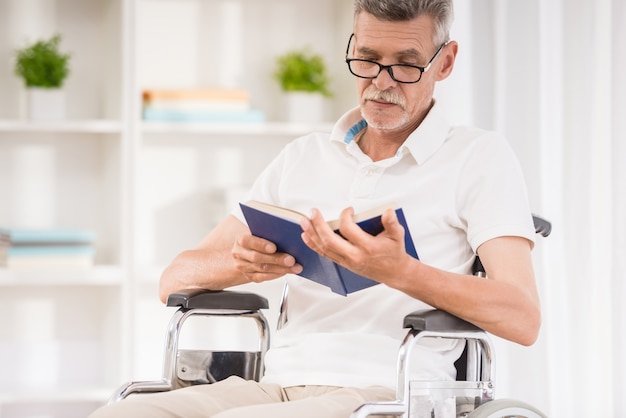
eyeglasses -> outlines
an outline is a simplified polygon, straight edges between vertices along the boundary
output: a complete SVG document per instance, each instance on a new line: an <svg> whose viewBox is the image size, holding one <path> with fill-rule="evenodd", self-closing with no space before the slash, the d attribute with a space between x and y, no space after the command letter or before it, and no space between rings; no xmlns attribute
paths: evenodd
<svg viewBox="0 0 626 418"><path fill-rule="evenodd" d="M383 70L387 70L392 80L400 83L411 84L419 82L424 72L426 72L448 42L443 43L438 49L434 55L429 61L425 67L423 67L407 64L401 64L383 65L375 61L363 59L348 58L351 42L355 35L353 32L350 36L346 52L346 62L351 73L359 78L372 79L377 78Z"/></svg>

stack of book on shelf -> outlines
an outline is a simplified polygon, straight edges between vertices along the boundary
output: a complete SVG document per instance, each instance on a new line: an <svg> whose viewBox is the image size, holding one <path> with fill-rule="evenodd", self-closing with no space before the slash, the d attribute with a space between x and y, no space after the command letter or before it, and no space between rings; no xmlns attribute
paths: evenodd
<svg viewBox="0 0 626 418"><path fill-rule="evenodd" d="M92 231L76 229L4 229L0 228L0 267L19 269L42 268L88 268L93 266L95 252L94 245L95 235Z"/></svg>
<svg viewBox="0 0 626 418"><path fill-rule="evenodd" d="M263 122L266 118L262 111L251 108L250 95L248 91L239 89L200 88L192 89L148 89L143 91L143 119L147 121L176 122L211 122L222 123Z"/></svg>

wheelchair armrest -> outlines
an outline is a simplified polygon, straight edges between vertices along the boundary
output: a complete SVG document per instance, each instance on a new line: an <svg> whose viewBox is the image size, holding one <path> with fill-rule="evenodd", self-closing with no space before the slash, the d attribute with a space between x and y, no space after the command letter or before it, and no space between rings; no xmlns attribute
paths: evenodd
<svg viewBox="0 0 626 418"><path fill-rule="evenodd" d="M401 358L399 358L398 387L404 395L403 399L409 399L408 387L404 382L404 376L408 376L409 370L408 360L412 346L421 338L447 338L461 340L465 340L465 346L462 354L454 363L457 373L457 380L463 381L486 382L494 382L494 369L491 365L494 353L494 347L486 332L479 327L442 310L431 309L416 311L404 317L404 328L410 328L401 347Z"/></svg>
<svg viewBox="0 0 626 418"><path fill-rule="evenodd" d="M411 328L417 331L426 331L451 333L458 332L470 332L481 331L480 328L453 315L441 310L421 310L408 314L404 319L403 328Z"/></svg>
<svg viewBox="0 0 626 418"><path fill-rule="evenodd" d="M166 305L169 307L181 307L187 309L222 309L245 310L253 311L269 308L269 304L266 298L256 294L245 292L221 290L223 291L214 291L203 289L188 289L169 294Z"/></svg>

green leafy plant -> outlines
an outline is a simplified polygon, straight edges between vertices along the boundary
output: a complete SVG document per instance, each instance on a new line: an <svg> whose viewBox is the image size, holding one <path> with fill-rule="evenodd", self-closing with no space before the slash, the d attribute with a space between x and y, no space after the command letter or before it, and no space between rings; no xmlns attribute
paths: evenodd
<svg viewBox="0 0 626 418"><path fill-rule="evenodd" d="M279 83L282 89L287 92L301 91L306 92L315 92L320 93L325 96L331 96L328 86L329 80L325 63L322 56L314 53L306 49L301 50L294 50L277 57L274 77Z"/></svg>
<svg viewBox="0 0 626 418"><path fill-rule="evenodd" d="M58 33L47 40L40 40L24 48L16 50L16 60L14 70L15 74L22 78L26 87L55 88L60 88L69 74L69 63L70 55L59 52L59 45L61 41L61 36Z"/></svg>

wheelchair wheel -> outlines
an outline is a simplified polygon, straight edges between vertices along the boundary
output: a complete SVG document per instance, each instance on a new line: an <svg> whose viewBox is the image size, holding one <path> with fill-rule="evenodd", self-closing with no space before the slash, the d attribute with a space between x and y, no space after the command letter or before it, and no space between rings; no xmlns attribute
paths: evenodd
<svg viewBox="0 0 626 418"><path fill-rule="evenodd" d="M547 416L537 409L532 406L520 401L509 399L498 399L486 403L482 405L469 414L466 418L547 418Z"/></svg>

